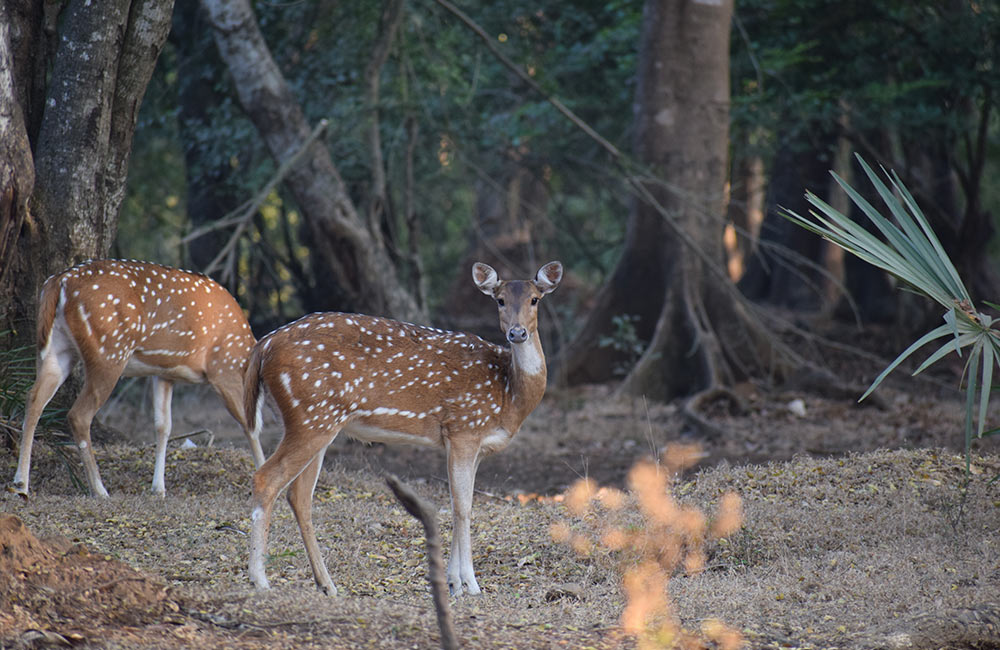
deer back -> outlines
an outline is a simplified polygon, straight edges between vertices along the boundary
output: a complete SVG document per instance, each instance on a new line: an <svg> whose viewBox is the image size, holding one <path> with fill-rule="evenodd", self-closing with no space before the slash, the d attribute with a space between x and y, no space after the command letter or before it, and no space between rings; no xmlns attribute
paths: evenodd
<svg viewBox="0 0 1000 650"><path fill-rule="evenodd" d="M173 373L175 380L200 381L208 375L241 370L254 343L254 337L239 305L229 292L207 276L144 262L112 260L96 260L81 264L51 278L44 285L40 302L39 343L43 348L56 321L61 316L87 365L125 365L125 374L135 375ZM59 306L50 312L53 303Z"/></svg>
<svg viewBox="0 0 1000 650"><path fill-rule="evenodd" d="M344 426L348 436L390 442L408 441L420 444L442 444L449 433L476 431L484 438L501 428L513 433L522 423L510 414L510 351L474 336L357 314L324 313L310 314L263 337L255 350L246 384L263 381L277 403L288 432L299 427L315 430ZM248 390L247 416L258 409Z"/></svg>

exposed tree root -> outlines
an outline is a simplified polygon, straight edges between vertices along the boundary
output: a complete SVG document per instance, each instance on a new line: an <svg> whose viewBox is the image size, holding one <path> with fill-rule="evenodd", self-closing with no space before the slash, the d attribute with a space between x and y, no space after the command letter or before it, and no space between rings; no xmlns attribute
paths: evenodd
<svg viewBox="0 0 1000 650"><path fill-rule="evenodd" d="M710 421L704 414L705 407L712 403L723 399L728 401L730 413L737 416L745 414L747 407L745 401L738 395L730 389L719 386L714 386L697 393L685 401L681 411L682 416L687 424L704 438L713 439L720 439L726 434L726 430Z"/></svg>

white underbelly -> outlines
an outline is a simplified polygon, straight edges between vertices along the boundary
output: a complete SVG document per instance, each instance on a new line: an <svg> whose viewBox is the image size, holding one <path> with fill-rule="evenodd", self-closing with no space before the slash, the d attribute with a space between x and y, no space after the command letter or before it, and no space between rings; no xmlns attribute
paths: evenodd
<svg viewBox="0 0 1000 650"><path fill-rule="evenodd" d="M344 427L343 432L350 437L367 442L390 444L410 444L422 446L441 446L440 437L434 438L422 435L418 435L361 424L353 421Z"/></svg>
<svg viewBox="0 0 1000 650"><path fill-rule="evenodd" d="M480 446L480 453L485 454L489 454L503 450L509 444L513 437L512 433L501 427L498 427L483 439Z"/></svg>
<svg viewBox="0 0 1000 650"><path fill-rule="evenodd" d="M192 383L202 383L204 379L203 375L186 366L165 366L149 364L138 359L133 355L129 360L122 374L127 377L148 376L158 376L175 381L180 381Z"/></svg>

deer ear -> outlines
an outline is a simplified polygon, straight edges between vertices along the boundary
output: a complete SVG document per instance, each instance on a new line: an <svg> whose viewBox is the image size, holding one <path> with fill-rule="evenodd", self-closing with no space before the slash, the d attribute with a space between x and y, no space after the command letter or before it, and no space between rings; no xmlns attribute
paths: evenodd
<svg viewBox="0 0 1000 650"><path fill-rule="evenodd" d="M553 261L540 268L536 275L534 282L536 286L543 294L547 294L556 289L561 281L563 273L563 267L561 263L557 261Z"/></svg>
<svg viewBox="0 0 1000 650"><path fill-rule="evenodd" d="M496 271L489 265L477 262L473 265L472 272L473 281L480 291L489 296L493 296L495 290L500 284L500 280Z"/></svg>

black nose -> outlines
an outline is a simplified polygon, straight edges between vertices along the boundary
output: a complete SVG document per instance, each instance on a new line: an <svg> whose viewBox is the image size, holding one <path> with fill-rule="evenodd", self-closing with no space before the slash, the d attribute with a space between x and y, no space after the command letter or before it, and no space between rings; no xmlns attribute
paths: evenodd
<svg viewBox="0 0 1000 650"><path fill-rule="evenodd" d="M526 329L518 324L510 328L507 333L507 339L512 343L520 343L525 341L528 336Z"/></svg>

